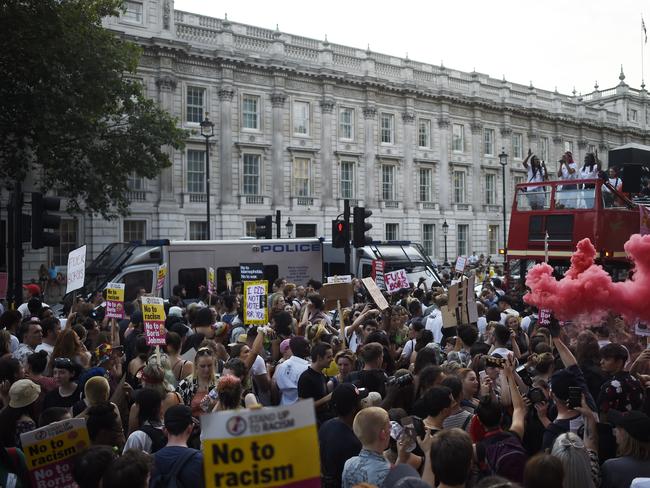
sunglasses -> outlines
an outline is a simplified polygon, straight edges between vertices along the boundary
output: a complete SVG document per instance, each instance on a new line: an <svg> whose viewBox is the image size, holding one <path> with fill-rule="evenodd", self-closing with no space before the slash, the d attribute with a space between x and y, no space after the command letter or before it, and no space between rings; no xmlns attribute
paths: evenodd
<svg viewBox="0 0 650 488"><path fill-rule="evenodd" d="M54 367L57 368L69 368L73 366L71 359L64 357L58 357L60 358L55 358L54 363Z"/></svg>
<svg viewBox="0 0 650 488"><path fill-rule="evenodd" d="M199 348L196 354L197 356L201 356L205 355L208 356L212 356L213 354L212 350L210 348L206 347Z"/></svg>

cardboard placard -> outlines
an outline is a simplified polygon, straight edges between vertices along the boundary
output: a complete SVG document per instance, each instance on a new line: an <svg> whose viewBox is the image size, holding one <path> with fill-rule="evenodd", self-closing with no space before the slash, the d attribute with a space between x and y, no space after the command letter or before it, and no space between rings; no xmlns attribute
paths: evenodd
<svg viewBox="0 0 650 488"><path fill-rule="evenodd" d="M165 340L166 332L164 327L165 319L164 302L162 298L156 297L148 297L142 297L142 310L146 341L147 345L159 346L165 344Z"/></svg>
<svg viewBox="0 0 650 488"><path fill-rule="evenodd" d="M267 298L268 294L268 281L244 281L244 324L263 325L267 324L268 320Z"/></svg>
<svg viewBox="0 0 650 488"><path fill-rule="evenodd" d="M462 273L466 270L465 269L467 262L467 258L463 256L459 256L455 264L455 271Z"/></svg>
<svg viewBox="0 0 650 488"><path fill-rule="evenodd" d="M341 303L341 307L348 307L353 305L354 290L353 283L341 282L339 283L332 283L324 284L319 291L319 293L323 299L324 303L324 310L331 310L336 309L338 299Z"/></svg>
<svg viewBox="0 0 650 488"><path fill-rule="evenodd" d="M460 283L459 289L461 292L459 295L459 302L460 316L458 317L460 321L459 325L469 323L469 319L467 311L467 306L469 294L468 293L468 279L463 279Z"/></svg>
<svg viewBox="0 0 650 488"><path fill-rule="evenodd" d="M459 287L458 282L454 284L449 286L447 291L448 297L448 305L449 309L455 310L458 306L459 300L458 301L459 293Z"/></svg>
<svg viewBox="0 0 650 488"><path fill-rule="evenodd" d="M72 470L75 459L79 454L90 446L90 442L85 418L74 418L52 423L44 427L25 433L20 436L26 463L33 487L71 488L77 487L72 475Z"/></svg>
<svg viewBox="0 0 650 488"><path fill-rule="evenodd" d="M441 306L441 310L443 322L443 328L447 328L456 327L458 323L457 315L456 313L456 309L452 308L448 306Z"/></svg>
<svg viewBox="0 0 650 488"><path fill-rule="evenodd" d="M263 263L240 263L239 267L240 269L240 277L241 281L261 281L264 277L264 268Z"/></svg>
<svg viewBox="0 0 650 488"><path fill-rule="evenodd" d="M67 273L67 281L66 294L84 287L86 252L86 247L85 245L70 252L68 256Z"/></svg>
<svg viewBox="0 0 650 488"><path fill-rule="evenodd" d="M371 275L379 289L385 289L384 270L385 272L385 261L376 259L372 261L372 266Z"/></svg>
<svg viewBox="0 0 650 488"><path fill-rule="evenodd" d="M157 277L156 291L160 290L163 288L167 274L168 268L166 263L164 263L158 266Z"/></svg>
<svg viewBox="0 0 650 488"><path fill-rule="evenodd" d="M368 277L361 280L373 300L380 310L384 310L389 308L389 304L372 278Z"/></svg>
<svg viewBox="0 0 650 488"><path fill-rule="evenodd" d="M404 289L410 288L410 286L406 272L403 268L392 272L386 273L384 275L386 290L391 294Z"/></svg>
<svg viewBox="0 0 650 488"><path fill-rule="evenodd" d="M467 288L467 310L469 323L476 323L478 320L478 311L476 298L475 293L475 289L476 275L474 274L469 277Z"/></svg>
<svg viewBox="0 0 650 488"><path fill-rule="evenodd" d="M208 282L207 286L209 295L215 294L216 290L216 276L215 271L213 267L209 267L208 270Z"/></svg>
<svg viewBox="0 0 650 488"><path fill-rule="evenodd" d="M342 283L352 283L352 276L350 275L337 275L333 276L327 277L327 283L329 284Z"/></svg>
<svg viewBox="0 0 650 488"><path fill-rule="evenodd" d="M124 318L124 306L125 284L121 283L108 283L106 287L106 311L105 316L108 318L113 318L120 319Z"/></svg>

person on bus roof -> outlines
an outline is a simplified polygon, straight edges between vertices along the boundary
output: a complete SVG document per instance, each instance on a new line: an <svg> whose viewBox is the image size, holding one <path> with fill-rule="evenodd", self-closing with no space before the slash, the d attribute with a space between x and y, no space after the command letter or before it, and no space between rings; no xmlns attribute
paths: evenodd
<svg viewBox="0 0 650 488"><path fill-rule="evenodd" d="M545 181L548 179L548 173L544 162L542 161L529 149L527 157L524 160L522 164L527 170L527 175L528 183L537 183ZM534 187L527 187L527 192L532 194L529 195L529 201L530 205L533 210L539 209L543 209L544 205L545 197L541 192L545 189L539 185Z"/></svg>

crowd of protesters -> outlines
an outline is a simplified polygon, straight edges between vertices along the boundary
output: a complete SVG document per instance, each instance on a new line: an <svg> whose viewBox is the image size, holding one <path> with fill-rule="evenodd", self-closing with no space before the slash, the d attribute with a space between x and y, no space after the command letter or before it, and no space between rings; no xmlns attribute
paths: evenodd
<svg viewBox="0 0 650 488"><path fill-rule="evenodd" d="M56 318L31 284L25 307L0 315L0 439L0 485L4 486L8 475L14 476L17 487L29 486L20 434L62 419L84 416L92 445L75 460L74 477L80 487L204 486L199 418L209 412L289 404L312 398L318 426L322 487L390 487L397 486L571 488L648 486L650 475L650 353L619 316L592 324L540 323L537 312L522 301L523 288L514 286L506 293L499 279L487 276L477 297L478 321L450 327L441 313L449 301L444 286L428 289L423 281L388 297L389 307L380 311L359 280L353 279L354 306L327 311L315 280L303 286L276 279L268 298L269 325L252 327L243 322L241 284L234 283L232 292L208 297L204 286L198 299L187 300L183 286L177 285L166 306L166 345L157 351L146 343L140 299L125 304L125 318L114 324L105 318L102 294L90 302L77 301L65 318Z"/></svg>

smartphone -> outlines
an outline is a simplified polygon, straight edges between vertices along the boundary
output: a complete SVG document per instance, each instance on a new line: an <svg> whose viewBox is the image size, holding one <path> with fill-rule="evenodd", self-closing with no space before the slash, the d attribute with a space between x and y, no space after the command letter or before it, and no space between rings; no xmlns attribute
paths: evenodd
<svg viewBox="0 0 650 488"><path fill-rule="evenodd" d="M411 452L415 449L416 445L416 432L413 417L411 416L407 416L402 418L400 422L403 428L402 436L401 436L405 444L405 449L407 452Z"/></svg>
<svg viewBox="0 0 650 488"><path fill-rule="evenodd" d="M480 384L482 384L484 380L487 376L487 374L485 370L481 370L480 372L479 370L479 378Z"/></svg>
<svg viewBox="0 0 650 488"><path fill-rule="evenodd" d="M582 388L578 387L569 387L569 395L567 403L568 407L572 409L581 406L582 402Z"/></svg>

